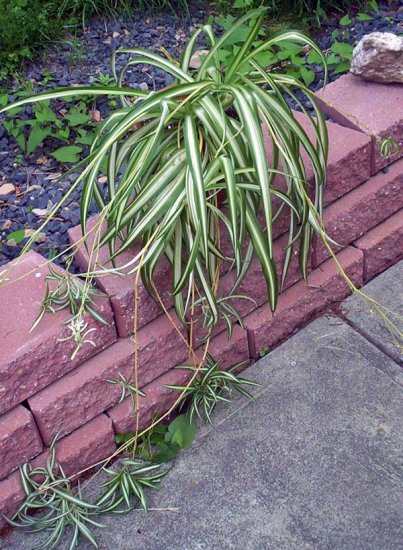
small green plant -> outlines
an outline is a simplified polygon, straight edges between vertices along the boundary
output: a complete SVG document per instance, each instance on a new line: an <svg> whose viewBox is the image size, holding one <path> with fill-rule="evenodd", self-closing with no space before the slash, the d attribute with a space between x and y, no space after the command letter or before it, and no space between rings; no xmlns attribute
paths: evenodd
<svg viewBox="0 0 403 550"><path fill-rule="evenodd" d="M139 389L136 389L133 385L129 383L123 375L119 372L119 379L115 380L107 380L107 382L113 385L117 385L121 386L122 393L119 402L120 404L129 394L132 399L134 405L136 403L137 395L145 397L147 395Z"/></svg>
<svg viewBox="0 0 403 550"><path fill-rule="evenodd" d="M104 491L96 504L99 509L104 513L109 512L113 512L117 513L128 512L140 503L145 512L147 510L147 501L144 489L147 488L157 489L159 487L161 480L167 473L167 471L155 473L151 475L143 475L156 471L160 465L148 465L128 458L124 458L117 471L109 468L103 468L110 478L102 484Z"/></svg>
<svg viewBox="0 0 403 550"><path fill-rule="evenodd" d="M380 147L380 153L382 157L387 158L398 155L400 151L400 147L399 143L390 136L384 139L380 139L378 142Z"/></svg>
<svg viewBox="0 0 403 550"><path fill-rule="evenodd" d="M264 346L259 352L259 357L263 357L269 353L270 349L268 346Z"/></svg>
<svg viewBox="0 0 403 550"><path fill-rule="evenodd" d="M69 479L65 474L62 467L56 460L55 441L51 446L45 466L33 468L30 464L26 464L20 468L21 484L26 495L26 499L12 519L4 518L10 525L27 533L48 532L49 536L39 547L51 550L57 547L61 541L67 534L68 530L72 530L70 546L70 550L76 549L82 537L97 549L98 547L91 528L103 526L94 520L94 515L99 512L99 506L87 502L82 496L80 486L74 488ZM31 515L35 512L41 515Z"/></svg>
<svg viewBox="0 0 403 550"><path fill-rule="evenodd" d="M50 102L45 102L35 105L33 111L33 118L27 119L20 118L20 109L12 110L9 118L3 121L3 125L7 132L13 136L19 146L27 156L31 154L48 138L54 138L60 141L75 144L59 147L50 154L60 162L65 163L77 162L84 149L76 144L87 145L91 144L95 135L92 120L85 103L81 101L64 109L62 114L57 114L50 106ZM23 97L33 92L31 88L29 92L25 90L17 92L18 97ZM5 102L9 97L4 94Z"/></svg>
<svg viewBox="0 0 403 550"><path fill-rule="evenodd" d="M81 64L85 61L85 57L86 57L83 44L80 39L75 37L69 40L63 40L62 42L68 46L70 50L67 56L68 64L72 66L76 66Z"/></svg>
<svg viewBox="0 0 403 550"><path fill-rule="evenodd" d="M100 71L94 80L94 84L97 85L106 87L110 86L114 86L115 82L113 77L108 74L105 74Z"/></svg>
<svg viewBox="0 0 403 550"><path fill-rule="evenodd" d="M134 433L128 432L116 435L116 441L118 445L125 445L127 453L133 453L135 449L135 454L144 460L159 464L173 460L181 450L190 448L194 440L196 432L196 425L193 419L192 422L187 414L179 414L174 420L167 424L161 424L157 423L157 419L153 418L152 424L156 424L143 435L136 440L136 447L129 443L135 441Z"/></svg>
<svg viewBox="0 0 403 550"><path fill-rule="evenodd" d="M42 303L40 312L31 329L32 331L40 322L46 313L54 313L61 310L68 309L74 318L81 315L82 312L86 312L99 322L103 324L108 324L106 320L100 315L96 309L94 299L101 294L86 282L81 281L78 277L68 272L67 270L59 271L50 266L49 272L46 276L46 281L45 294Z"/></svg>
<svg viewBox="0 0 403 550"><path fill-rule="evenodd" d="M209 355L206 356L206 366L198 368L198 373L190 387L175 385L167 385L168 388L179 391L184 392L181 401L180 407L187 406L187 415L188 413L191 423L196 416L207 419L210 424L212 424L211 414L219 402L230 402L234 390L251 400L254 401L254 397L245 387L254 387L262 386L261 384L236 375L235 371L241 367L246 362L240 362L233 365L228 370L222 370L220 363L216 361ZM195 366L184 365L176 368L195 371Z"/></svg>

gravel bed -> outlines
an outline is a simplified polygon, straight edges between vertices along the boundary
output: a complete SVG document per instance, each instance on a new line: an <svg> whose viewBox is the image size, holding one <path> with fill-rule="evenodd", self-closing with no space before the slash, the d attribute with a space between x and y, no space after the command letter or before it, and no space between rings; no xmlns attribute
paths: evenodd
<svg viewBox="0 0 403 550"><path fill-rule="evenodd" d="M178 18L168 14L156 16L135 16L131 21L120 19L106 21L100 18L92 19L87 29L79 33L75 47L65 42L57 44L27 68L26 78L34 83L36 90L51 89L59 86L84 85L93 82L100 73L110 74L110 59L112 52L121 47L144 47L158 52L161 46L176 57L180 54L188 37L195 29L196 25L207 20L207 12L199 7L190 9L191 18ZM0 195L0 266L17 256L24 241L15 247L8 240L9 233L22 229L35 230L44 222L43 211L58 203L78 174L71 174L55 181L55 176L66 168L49 155L56 148L64 145L50 138L29 157L23 157L15 141L0 123L0 189L6 189L3 184L12 184L15 190ZM55 252L60 252L68 245L67 230L79 223L79 206L80 190L76 189L59 214L46 226L40 239L33 248L46 257ZM370 21L356 21L349 27L350 37L347 41L355 44L364 34L375 31L402 32L403 10L386 13L386 6ZM161 71L136 65L128 75L128 84L138 88L159 89L170 84L171 78ZM323 51L329 49L332 43L331 33L337 26L337 20L330 20L315 37ZM317 74L311 89L319 89L323 85L321 68L317 68ZM98 100L96 107L104 117L109 108L107 100ZM32 109L29 105L24 111L26 117L32 116ZM123 66L126 56L122 55L118 61L119 66ZM46 85L41 84L44 78L51 76ZM331 81L341 75L331 75Z"/></svg>

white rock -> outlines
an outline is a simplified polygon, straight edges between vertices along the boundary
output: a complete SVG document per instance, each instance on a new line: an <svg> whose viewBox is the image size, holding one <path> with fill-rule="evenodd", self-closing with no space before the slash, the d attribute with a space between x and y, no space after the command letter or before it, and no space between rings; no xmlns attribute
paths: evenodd
<svg viewBox="0 0 403 550"><path fill-rule="evenodd" d="M206 56L209 52L209 50L202 49L200 50L196 50L193 54L191 58L189 63L189 67L192 69L199 69Z"/></svg>
<svg viewBox="0 0 403 550"><path fill-rule="evenodd" d="M34 208L33 210L32 208L32 213L39 217L45 217L51 212L47 209Z"/></svg>
<svg viewBox="0 0 403 550"><path fill-rule="evenodd" d="M0 195L6 195L14 192L16 188L15 187L13 184L9 183L5 183L0 186Z"/></svg>
<svg viewBox="0 0 403 550"><path fill-rule="evenodd" d="M364 79L384 83L403 83L403 38L391 33L374 32L364 36L354 49L350 69L352 73L361 77Z"/></svg>

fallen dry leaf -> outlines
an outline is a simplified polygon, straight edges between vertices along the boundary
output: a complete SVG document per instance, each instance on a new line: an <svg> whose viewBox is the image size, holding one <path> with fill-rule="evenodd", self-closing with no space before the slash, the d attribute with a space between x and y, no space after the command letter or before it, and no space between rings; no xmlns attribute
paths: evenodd
<svg viewBox="0 0 403 550"><path fill-rule="evenodd" d="M9 219L7 219L2 226L2 229L7 230L11 227L12 223L13 222Z"/></svg>
<svg viewBox="0 0 403 550"><path fill-rule="evenodd" d="M46 180L53 181L59 179L61 176L62 175L61 172L56 172L58 173L53 173L49 174L46 178Z"/></svg>
<svg viewBox="0 0 403 550"><path fill-rule="evenodd" d="M112 37L114 38L118 38L120 35L120 33L116 31L114 31Z"/></svg>
<svg viewBox="0 0 403 550"><path fill-rule="evenodd" d="M39 165L43 165L47 163L48 162L48 158L46 156L42 155L36 159L36 164Z"/></svg>

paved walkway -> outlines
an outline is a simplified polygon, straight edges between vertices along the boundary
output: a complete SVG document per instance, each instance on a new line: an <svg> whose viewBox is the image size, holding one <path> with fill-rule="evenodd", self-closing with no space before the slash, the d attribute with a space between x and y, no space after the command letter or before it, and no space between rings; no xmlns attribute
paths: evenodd
<svg viewBox="0 0 403 550"><path fill-rule="evenodd" d="M396 550L402 548L401 530L403 510L401 475L402 437L402 372L398 364L399 353L384 327L355 296L341 304L347 321L331 316L319 318L254 365L246 374L265 385L256 391L256 405L241 399L221 409L215 417L215 427L203 427L194 446L180 456L158 492L150 497L150 508L179 507L179 512L150 511L146 517L140 511L126 516L110 516L103 518L106 528L97 532L101 550L224 550L228 549L319 550ZM403 261L366 286L364 290L395 311L403 309ZM8 550L33 548L34 539L15 533L9 543L2 547Z"/></svg>

